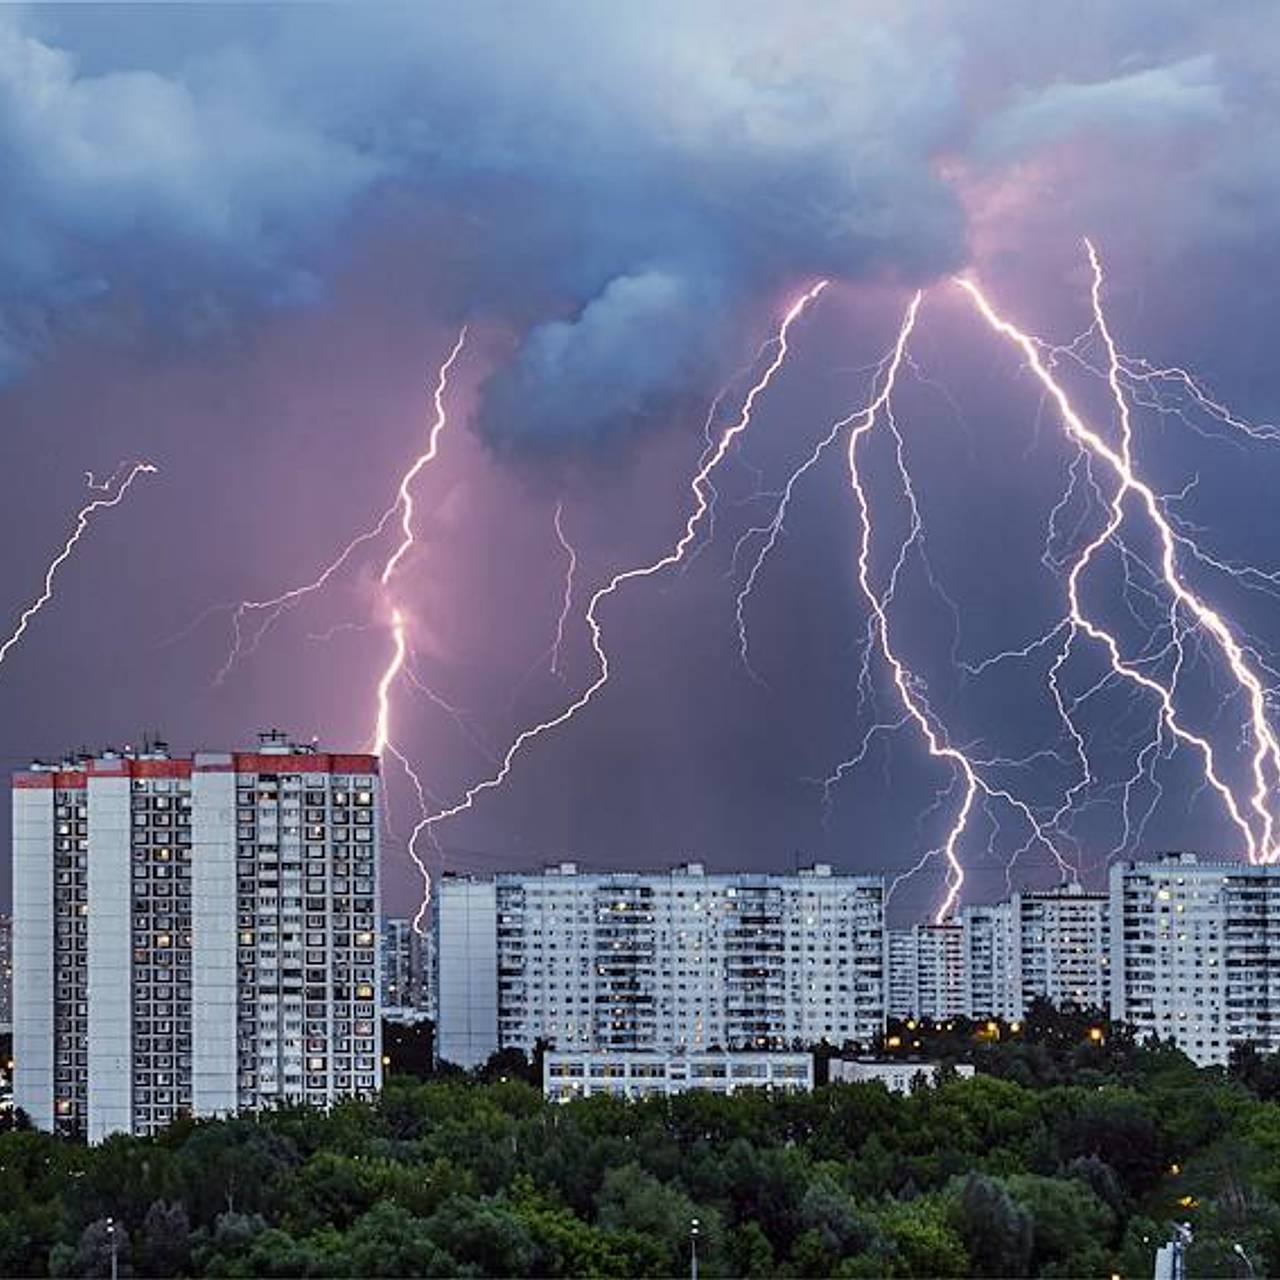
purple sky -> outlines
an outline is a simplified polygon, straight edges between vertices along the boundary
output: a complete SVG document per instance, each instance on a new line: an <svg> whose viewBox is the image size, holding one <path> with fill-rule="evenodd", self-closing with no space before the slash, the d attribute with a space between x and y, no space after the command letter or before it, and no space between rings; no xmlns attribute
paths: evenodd
<svg viewBox="0 0 1280 1280"><path fill-rule="evenodd" d="M708 404L803 288L825 275L834 285L794 330L792 353L722 475L715 538L686 574L629 584L601 610L615 677L584 714L524 752L505 786L438 830L448 867L493 871L566 856L607 868L698 858L715 867L770 868L823 858L843 869L904 869L937 841L953 809L949 775L906 729L879 739L823 810L820 780L895 706L878 667L873 708L857 692L866 621L853 578L858 527L838 448L806 477L747 612L759 684L738 663L730 550L831 422L860 404L914 286L928 291L897 409L922 510L933 587L914 559L894 607L895 633L946 732L986 757L1065 750L1038 663L966 680L957 665L1033 639L1060 614L1064 583L1041 562L1046 526L1074 457L1017 358L982 329L948 278L972 271L1022 324L1065 342L1089 324L1084 233L1106 254L1109 315L1127 352L1192 368L1244 417L1265 422L1273 404L1279 91L1268 57L1280 32L1268 6L1132 4L672 6L665 13L563 4L469 6L465 17L416 7L27 6L0 11L0 515L0 615L16 622L83 499L82 473L145 457L161 468L94 524L57 581L57 595L0 667L0 754L8 766L159 731L180 749L242 744L270 725L350 750L367 745L390 640L377 580L388 539L291 614L216 686L231 637L226 606L306 582L386 507L428 427L434 373L464 320L471 326L437 463L418 485L418 543L398 584L422 678L464 713L465 729L407 684L395 689L394 736L443 804L482 779L518 731L560 711L596 676L582 614L589 589L666 551L683 527ZM1130 794L1131 814L1152 814L1124 843L1124 786L1153 727L1151 702L1106 688L1081 711L1097 770L1061 838L1095 875L1110 851L1185 846L1240 852L1187 753L1170 752ZM1142 409L1137 456L1162 492L1191 488L1176 511L1217 558L1274 572L1276 444ZM1192 578L1272 663L1280 632L1275 597L1199 567ZM1240 708L1208 653L1185 676L1189 711L1240 765ZM1022 831L978 815L964 845L973 900L998 895ZM1119 561L1100 567L1088 597L1138 651L1158 622L1138 583L1128 611ZM404 777L389 766L388 905L409 907L416 886L400 847L415 808ZM548 669L565 565L551 524L557 501L581 561L559 679ZM999 777L1047 813L1075 778L1047 756ZM887 537L902 530L887 455L871 459ZM905 915L929 909L942 884L934 866L901 890ZM1072 393L1111 430L1110 409L1096 381L1076 378ZM1013 878L1045 884L1054 864L1033 849ZM1070 682L1082 694L1100 672L1084 650ZM731 421L750 378L734 382L719 421Z"/></svg>

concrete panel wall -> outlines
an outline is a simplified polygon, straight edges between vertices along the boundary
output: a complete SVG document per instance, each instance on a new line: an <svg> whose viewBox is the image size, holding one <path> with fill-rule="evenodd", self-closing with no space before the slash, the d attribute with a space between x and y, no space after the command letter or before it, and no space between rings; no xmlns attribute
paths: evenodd
<svg viewBox="0 0 1280 1280"><path fill-rule="evenodd" d="M89 781L88 943L88 1140L95 1143L114 1133L132 1131L132 993L131 780L126 777L91 777Z"/></svg>
<svg viewBox="0 0 1280 1280"><path fill-rule="evenodd" d="M192 996L193 1109L197 1115L225 1115L234 1113L237 1106L237 957L235 773L229 771L205 772L197 768L192 779Z"/></svg>
<svg viewBox="0 0 1280 1280"><path fill-rule="evenodd" d="M12 793L13 956L13 1008L15 1072L15 1105L25 1111L37 1128L53 1130L54 1081L54 970L53 833L54 793L52 788L15 789Z"/></svg>

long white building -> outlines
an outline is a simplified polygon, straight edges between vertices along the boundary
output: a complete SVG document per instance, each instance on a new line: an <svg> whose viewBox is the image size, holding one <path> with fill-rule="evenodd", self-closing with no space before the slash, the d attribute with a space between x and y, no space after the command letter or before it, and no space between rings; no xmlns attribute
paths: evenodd
<svg viewBox="0 0 1280 1280"><path fill-rule="evenodd" d="M1225 1064L1233 1046L1249 1042L1264 1052L1280 1050L1280 867L1201 861L1193 853L1151 862L1114 863L1110 872L1110 900L1113 947L1111 1015L1132 1024L1138 1032L1174 1040L1197 1064Z"/></svg>
<svg viewBox="0 0 1280 1280"><path fill-rule="evenodd" d="M687 1054L631 1052L546 1052L543 1061L543 1093L549 1100L564 1102L600 1094L629 1098L670 1096L695 1089L725 1095L754 1090L790 1092L812 1091L814 1084L814 1061L812 1053L790 1052L706 1052Z"/></svg>
<svg viewBox="0 0 1280 1280"><path fill-rule="evenodd" d="M326 755L269 733L255 751L172 758L163 747L34 766L13 776L14 985L15 1101L37 1126L100 1139L114 1132L152 1133L182 1113L223 1114L289 1100L324 1105L344 1094L370 1092L380 1084L381 1066L377 949L379 792L377 762L371 755Z"/></svg>
<svg viewBox="0 0 1280 1280"><path fill-rule="evenodd" d="M823 864L791 875L709 874L697 863L663 873L585 873L568 862L539 873L500 875L493 879L445 876L438 885L433 904L436 956L437 1054L442 1060L475 1066L501 1047L532 1051L541 1040L564 1050L697 1052L706 1049L775 1049L820 1042L869 1044L882 1030L884 1018L883 879L838 874Z"/></svg>

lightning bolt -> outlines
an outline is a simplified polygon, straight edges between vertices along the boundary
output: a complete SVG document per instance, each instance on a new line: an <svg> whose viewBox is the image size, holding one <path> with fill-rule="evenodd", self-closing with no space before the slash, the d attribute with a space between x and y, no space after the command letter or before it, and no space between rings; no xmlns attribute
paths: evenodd
<svg viewBox="0 0 1280 1280"><path fill-rule="evenodd" d="M233 643L226 659L214 678L215 685L222 684L238 661L254 651L281 616L306 598L322 590L359 550L382 536L399 514L402 538L385 564L378 580L383 589L414 542L412 524L414 509L412 486L420 472L435 459L440 436L447 422L444 400L450 374L465 345L468 328L464 325L446 359L440 367L433 395L435 413L425 449L412 462L402 476L393 500L374 524L351 539L313 579L266 599L241 601L230 609ZM260 616L260 620L246 638L245 621Z"/></svg>
<svg viewBox="0 0 1280 1280"><path fill-rule="evenodd" d="M450 374L464 347L468 328L464 325L438 372L433 398L435 414L424 450L407 467L400 480L393 505L380 523L383 528L396 511L400 517L400 538L386 560L379 576L379 585L390 607L389 626L392 642L392 652L376 685L374 727L371 750L377 755L389 755L396 760L410 781L419 807L420 820L425 819L429 812L425 787L414 765L392 739L392 700L396 682L406 668L408 653L407 621L402 608L394 602L388 589L395 574L416 542L413 520L415 509L413 486L421 472L437 458L441 436L447 424L448 416L444 400ZM425 862L417 852L416 841L412 839L407 843L407 851L423 881L423 898L412 925L420 934L423 930L423 920L430 901L431 877ZM430 692L415 678L414 683L421 689Z"/></svg>
<svg viewBox="0 0 1280 1280"><path fill-rule="evenodd" d="M377 683L375 694L375 725L371 745L372 752L380 756L391 744L391 693L394 682L404 668L407 655L407 641L404 617L399 608L393 608L390 617L390 628L393 644L392 654Z"/></svg>
<svg viewBox="0 0 1280 1280"><path fill-rule="evenodd" d="M239 659L252 652L279 618L307 597L323 589L362 547L374 542L397 522L400 535L387 555L378 577L378 588L385 608L392 649L375 685L370 748L374 754L394 758L410 782L422 817L429 813L428 793L413 763L395 741L393 710L397 687L403 675L456 718L456 710L427 687L410 669L409 616L390 590L393 581L417 541L414 526L416 506L413 488L422 472L435 461L449 419L445 402L450 376L465 347L468 328L464 325L438 370L432 397L434 413L424 446L403 471L390 504L373 525L354 536L316 576L269 599L242 601L232 609L233 644L214 684L224 680ZM429 870L412 844L408 851L424 883L423 906L413 921L420 932L431 885ZM344 629L366 629L364 624L347 623L312 638L323 640ZM260 619L246 638L244 623L247 618Z"/></svg>
<svg viewBox="0 0 1280 1280"><path fill-rule="evenodd" d="M555 507L553 525L557 540L566 557L566 569L560 611L557 620L551 654L550 670L553 676L559 676L559 666L568 618L572 607L577 560L577 554L573 545L568 541L563 528L563 500L559 500Z"/></svg>
<svg viewBox="0 0 1280 1280"><path fill-rule="evenodd" d="M694 505L681 534L671 549L653 562L616 573L591 596L584 614L599 672L585 690L558 714L520 732L509 747L495 773L470 787L458 802L423 816L408 839L411 855L419 862L415 847L422 836L432 834L436 826L472 808L478 797L503 785L525 746L568 723L589 705L609 681L612 669L598 610L628 582L654 577L684 560L708 511L713 491L711 478L742 434L749 427L757 401L763 395L786 360L789 350L789 335L794 324L830 283L822 279L794 302L786 312L773 341L774 355L746 394L737 418L720 432L714 446L704 450L690 485Z"/></svg>
<svg viewBox="0 0 1280 1280"><path fill-rule="evenodd" d="M848 429L846 456L849 485L856 504L860 530L857 558L857 581L869 611L869 639L887 667L903 713L898 720L871 726L853 759L842 762L824 782L824 798L829 806L831 789L862 758L875 734L892 732L908 721L918 729L930 757L947 763L954 769L953 784L934 800L936 806L958 784L961 792L959 804L940 846L925 853L895 884L922 869L932 858L941 854L946 868L944 893L934 919L940 923L952 916L966 877L959 851L976 804L1000 801L1016 811L1030 833L1013 860L1033 844L1042 844L1065 870L1065 863L1049 831L1029 805L1007 788L996 785L983 776L982 767L1006 762L980 760L952 742L931 711L921 686L895 648L888 613L910 550L921 537L922 521L905 454L905 444L893 413L893 396L924 296L918 291L909 302L891 352L881 364L870 403L834 423L821 447ZM875 518L862 473L860 452L880 422L892 438L894 462L909 516L908 530L896 553L883 588L875 587L872 571ZM864 660L864 680L870 659L870 648Z"/></svg>
<svg viewBox="0 0 1280 1280"><path fill-rule="evenodd" d="M0 645L0 666L20 641L34 619L54 597L56 578L61 568L69 559L97 513L119 505L138 476L144 474L155 474L159 468L147 462L137 462L117 469L110 479L102 483L95 482L92 472L86 472L86 485L92 491L110 495L91 500L79 510L72 530L62 547L49 563L44 574L42 589L35 599L22 611L12 632ZM114 494L110 489L116 484Z"/></svg>
<svg viewBox="0 0 1280 1280"><path fill-rule="evenodd" d="M788 477L775 505L773 516L766 524L747 528L739 537L734 548L731 564L736 565L742 549L754 538L762 538L743 582L735 597L735 617L740 661L747 674L760 685L766 684L755 670L750 660L746 608L765 564L781 538L794 493L799 483L821 460L828 448L834 444L850 421L846 418L835 422ZM872 386L882 378L892 357L890 352L873 369Z"/></svg>
<svg viewBox="0 0 1280 1280"><path fill-rule="evenodd" d="M1091 242L1085 242L1092 273L1091 299L1094 327L1106 352L1106 380L1116 410L1119 442L1112 445L1077 412L1044 355L1047 346L1000 315L975 281L964 277L956 281L994 332L1014 344L1056 408L1066 435L1111 474L1114 484L1105 525L1078 553L1067 576L1070 635L1084 635L1102 648L1114 676L1147 691L1155 698L1162 724L1172 737L1201 758L1205 782L1219 797L1252 862L1274 862L1280 853L1276 845L1272 793L1280 777L1280 745L1267 718L1266 688L1251 662L1251 653L1221 613L1187 585L1179 565L1179 552L1197 554L1195 544L1175 527L1165 510L1165 500L1138 474L1133 457L1133 433L1130 404L1124 385L1126 364L1113 337L1102 302L1104 275L1100 257ZM1158 581L1169 597L1171 634L1181 663L1181 614L1215 650L1247 708L1247 733L1254 745L1251 760L1252 790L1242 798L1224 778L1209 738L1185 725L1176 704L1176 679L1163 683L1124 657L1115 635L1086 613L1080 598L1080 583L1102 548L1117 541L1129 505L1135 505L1146 517L1159 545Z"/></svg>

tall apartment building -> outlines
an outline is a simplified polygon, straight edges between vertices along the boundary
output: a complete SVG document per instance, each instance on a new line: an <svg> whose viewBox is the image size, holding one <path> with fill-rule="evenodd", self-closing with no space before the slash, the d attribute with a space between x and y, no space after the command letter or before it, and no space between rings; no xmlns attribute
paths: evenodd
<svg viewBox="0 0 1280 1280"><path fill-rule="evenodd" d="M917 924L908 929L890 931L888 954L892 965L898 970L892 980L890 1015L897 1017L911 1016L941 1020L962 1016L966 1011L965 933L959 922L949 921L942 923Z"/></svg>
<svg viewBox="0 0 1280 1280"><path fill-rule="evenodd" d="M381 921L380 937L382 1002L384 1009L412 1007L415 1003L418 983L417 940L410 920L406 918L383 917Z"/></svg>
<svg viewBox="0 0 1280 1280"><path fill-rule="evenodd" d="M1014 904L1008 901L989 905L966 905L961 911L964 1014L970 1017L1020 1018L1026 1009L1017 990L1017 932L1014 924L1017 914Z"/></svg>
<svg viewBox="0 0 1280 1280"><path fill-rule="evenodd" d="M1107 1009L1110 1001L1110 911L1108 894L1086 892L1078 883L1068 882L1046 891L1018 893L1010 901L1010 918L1014 933L1011 949L1013 963L1012 1016L1021 1016L1034 998L1044 998L1059 1006L1070 1002L1083 1008Z"/></svg>
<svg viewBox="0 0 1280 1280"><path fill-rule="evenodd" d="M1232 1046L1249 1042L1265 1052L1280 1049L1280 867L1201 861L1192 853L1152 862L1115 863L1110 872L1112 1017L1131 1023L1139 1033L1174 1040L1193 1060L1202 1065L1226 1063Z"/></svg>
<svg viewBox="0 0 1280 1280"><path fill-rule="evenodd" d="M1111 958L1108 894L1085 892L1078 883L1070 882L1046 891L1023 892L997 904L965 906L953 920L890 932L889 1010L892 1016L943 1019L959 1016L1021 1018L1035 998L1045 998L1058 1005L1071 1002L1083 1007L1106 1008L1109 1002Z"/></svg>
<svg viewBox="0 0 1280 1280"><path fill-rule="evenodd" d="M436 944L437 1051L441 1059L471 1067L500 1047L531 1051L541 1039L565 1051L681 1051L789 1047L793 1044L869 1042L882 1030L884 1015L883 881L878 877L838 875L822 865L790 875L708 874L697 863L665 873L583 873L567 862L537 874L499 876L491 880L447 876L438 884L433 907Z"/></svg>
<svg viewBox="0 0 1280 1280"><path fill-rule="evenodd" d="M402 1021L411 1021L430 1016L429 994L431 939L417 933L410 918L384 917L381 923L381 948L382 1002L385 1016Z"/></svg>
<svg viewBox="0 0 1280 1280"><path fill-rule="evenodd" d="M114 1132L152 1133L182 1113L221 1114L289 1101L325 1104L344 1094L373 1091L381 1076L377 951L379 802L377 760L368 755L328 755L268 733L255 751L172 758L164 747L34 766L13 776L15 1101L38 1126L100 1139Z"/></svg>
<svg viewBox="0 0 1280 1280"><path fill-rule="evenodd" d="M913 1016L918 1002L916 982L917 969L915 932L912 927L885 930L886 945L885 949L886 961L885 989L886 1011L887 1017L903 1019Z"/></svg>

